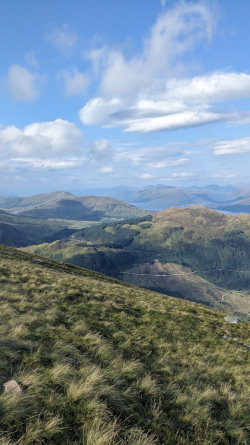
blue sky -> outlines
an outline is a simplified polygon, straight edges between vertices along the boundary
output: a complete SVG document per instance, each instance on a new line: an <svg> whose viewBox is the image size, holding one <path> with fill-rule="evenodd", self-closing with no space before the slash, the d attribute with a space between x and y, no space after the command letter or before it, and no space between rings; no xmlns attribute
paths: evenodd
<svg viewBox="0 0 250 445"><path fill-rule="evenodd" d="M156 184L183 186L212 184L249 186L250 146L250 2L246 0L189 1L153 0L94 0L90 2L81 0L0 0L0 47L1 53L0 76L0 194L31 194L62 189L70 191L124 185L140 187Z"/></svg>

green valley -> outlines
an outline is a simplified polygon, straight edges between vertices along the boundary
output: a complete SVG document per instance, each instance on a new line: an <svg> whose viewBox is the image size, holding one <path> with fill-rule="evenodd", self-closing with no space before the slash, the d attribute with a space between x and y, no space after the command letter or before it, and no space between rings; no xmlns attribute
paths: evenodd
<svg viewBox="0 0 250 445"><path fill-rule="evenodd" d="M87 268L93 269L140 286L175 296L200 302L231 312L249 317L250 305L249 291L250 287L250 216L246 214L238 215L228 215L201 207L192 206L187 208L176 207L142 218L113 223L104 223L74 232L67 241L28 247L28 251ZM175 272L171 272L173 267Z"/></svg>

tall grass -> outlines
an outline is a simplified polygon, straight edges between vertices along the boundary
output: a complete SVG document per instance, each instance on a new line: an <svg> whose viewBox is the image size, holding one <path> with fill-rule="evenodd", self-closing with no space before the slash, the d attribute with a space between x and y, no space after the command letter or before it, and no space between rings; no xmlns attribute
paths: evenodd
<svg viewBox="0 0 250 445"><path fill-rule="evenodd" d="M0 393L0 445L22 444L85 445L205 445L223 444L228 445L246 445L250 442L249 431L249 390L250 386L249 367L249 324L245 322L233 325L226 322L223 314L202 306L175 299L123 284L98 274L47 260L40 264L30 255L0 247L0 386L10 379L15 379L23 389L20 394Z"/></svg>

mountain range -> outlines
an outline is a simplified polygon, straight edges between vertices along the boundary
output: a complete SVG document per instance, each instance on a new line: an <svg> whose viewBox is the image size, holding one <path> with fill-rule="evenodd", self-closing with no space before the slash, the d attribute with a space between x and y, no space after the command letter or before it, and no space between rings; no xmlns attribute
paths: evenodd
<svg viewBox="0 0 250 445"><path fill-rule="evenodd" d="M220 186L213 184L203 187L191 187L187 188L162 185L148 186L143 189L139 189L127 187L116 187L104 189L90 189L87 193L92 194L106 196L112 196L117 199L122 199L141 208L153 211L159 211L174 206L202 205L214 209L236 213L250 213L250 188L239 188L232 186Z"/></svg>

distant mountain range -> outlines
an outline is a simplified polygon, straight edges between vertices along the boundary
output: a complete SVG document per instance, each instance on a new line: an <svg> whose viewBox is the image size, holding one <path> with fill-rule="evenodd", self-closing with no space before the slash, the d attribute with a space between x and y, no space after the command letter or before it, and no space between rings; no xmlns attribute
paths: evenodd
<svg viewBox="0 0 250 445"><path fill-rule="evenodd" d="M128 201L139 207L147 208L149 210L159 211L174 206L178 206L201 205L209 208L236 213L250 213L250 189L244 190L236 190L231 187L210 186L202 188L182 188L159 185L143 189L133 193Z"/></svg>
<svg viewBox="0 0 250 445"><path fill-rule="evenodd" d="M16 214L22 213L23 215L30 216L37 218L52 218L97 221L112 219L116 220L124 218L137 217L145 215L149 211L160 211L173 206L179 206L200 205L209 208L234 213L250 213L250 188L244 189L240 189L230 186L209 185L205 187L193 187L187 188L162 185L157 185L139 189L124 186L108 188L87 190L83 196L79 196L68 192L62 191L25 197L4 197L0 198L0 208ZM148 211L143 214L142 209Z"/></svg>
<svg viewBox="0 0 250 445"><path fill-rule="evenodd" d="M106 196L129 202L129 203L141 208L153 211L159 211L174 206L202 205L214 209L236 213L250 213L250 188L244 189L238 188L231 186L219 186L214 184L203 187L199 187L195 186L187 188L183 187L177 187L162 185L149 186L142 189L138 189L131 187L123 186L108 188L84 190L84 194L99 196ZM75 194L79 194L78 190Z"/></svg>

